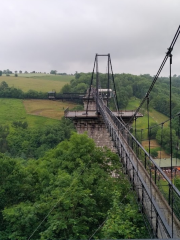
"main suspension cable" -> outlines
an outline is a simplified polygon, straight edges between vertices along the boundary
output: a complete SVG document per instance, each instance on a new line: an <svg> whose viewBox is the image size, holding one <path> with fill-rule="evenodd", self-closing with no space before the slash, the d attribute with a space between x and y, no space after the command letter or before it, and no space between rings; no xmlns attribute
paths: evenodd
<svg viewBox="0 0 180 240"><path fill-rule="evenodd" d="M173 48L175 44L180 33L180 24L179 26L176 33L170 46L168 49L168 50L165 57L164 58L164 59L157 73L154 78L154 79L145 96L139 106L136 110L134 114L130 119L127 124L128 125L136 116L139 111L146 100L147 97L149 97L149 95L153 88L163 68L168 58L171 54L173 50Z"/></svg>

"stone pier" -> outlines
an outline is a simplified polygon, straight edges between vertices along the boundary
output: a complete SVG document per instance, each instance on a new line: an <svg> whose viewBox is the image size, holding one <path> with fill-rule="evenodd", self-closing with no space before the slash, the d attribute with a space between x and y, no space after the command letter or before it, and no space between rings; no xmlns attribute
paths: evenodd
<svg viewBox="0 0 180 240"><path fill-rule="evenodd" d="M116 150L113 144L113 142L109 134L101 116L100 115L96 118L92 119L85 118L87 119L73 119L74 124L78 133L81 134L85 132L87 132L88 136L94 140L96 144L97 147L106 147L110 149L112 150L110 151L116 152Z"/></svg>
<svg viewBox="0 0 180 240"><path fill-rule="evenodd" d="M64 113L65 117L73 120L73 121L78 133L81 134L85 132L87 132L88 136L93 139L98 147L107 147L113 151L116 152L116 150L113 144L111 137L108 132L101 116L97 111L96 108L96 104L95 99L94 99L92 94L91 93L88 97L88 92L84 98L83 97L84 110L82 111L69 111L69 109L66 109ZM122 118L125 123L129 121L134 114L134 111L121 111L117 112L113 112L117 118ZM105 106L107 103L107 99L103 99ZM143 115L139 113L137 117L142 117ZM87 110L87 106L88 104L88 108Z"/></svg>

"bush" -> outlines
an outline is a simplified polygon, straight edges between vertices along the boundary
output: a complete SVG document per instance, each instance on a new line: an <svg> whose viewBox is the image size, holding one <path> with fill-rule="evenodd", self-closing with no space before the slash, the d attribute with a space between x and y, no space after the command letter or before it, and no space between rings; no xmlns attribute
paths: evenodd
<svg viewBox="0 0 180 240"><path fill-rule="evenodd" d="M154 148L155 149L151 149L150 152L151 156L154 158L158 156L158 149Z"/></svg>

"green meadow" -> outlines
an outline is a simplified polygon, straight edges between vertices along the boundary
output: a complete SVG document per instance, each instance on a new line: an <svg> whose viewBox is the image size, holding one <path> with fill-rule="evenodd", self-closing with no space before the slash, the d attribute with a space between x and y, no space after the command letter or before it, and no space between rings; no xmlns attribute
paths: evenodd
<svg viewBox="0 0 180 240"><path fill-rule="evenodd" d="M168 118L168 117L162 114L151 108L150 107L149 116L149 122L150 124L154 123L159 124L162 122L167 120ZM145 107L144 105L140 112L143 114L143 117L138 118L136 122L136 126L138 130L144 129L148 127L148 117L147 112ZM131 98L129 102L127 108L126 106L126 110L136 110L139 105L140 105L141 101L141 100L134 97L132 98ZM133 125L134 127L134 124Z"/></svg>
<svg viewBox="0 0 180 240"><path fill-rule="evenodd" d="M60 91L63 86L71 81L75 77L72 75L62 75L42 74L19 74L18 77L15 77L13 73L9 76L7 76L3 74L0 78L0 82L5 81L11 87L12 87L18 88L26 92L31 89L32 90L40 91L42 92L46 92L54 90L58 92Z"/></svg>
<svg viewBox="0 0 180 240"><path fill-rule="evenodd" d="M52 125L58 123L58 120L49 118L48 117L36 116L28 114L26 112L23 102L23 100L19 99L11 99L1 98L0 101L0 124L6 124L10 126L11 126L12 122L15 121L20 121L24 122L25 121L28 123L29 127L36 127L46 125Z"/></svg>

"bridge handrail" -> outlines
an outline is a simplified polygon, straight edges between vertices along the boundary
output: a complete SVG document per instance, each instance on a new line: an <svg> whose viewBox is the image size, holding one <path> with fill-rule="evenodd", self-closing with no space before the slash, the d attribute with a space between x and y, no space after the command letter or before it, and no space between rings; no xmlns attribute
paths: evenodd
<svg viewBox="0 0 180 240"><path fill-rule="evenodd" d="M55 96L52 96L57 99L83 99L85 97L85 93L58 93L57 95L57 92Z"/></svg>
<svg viewBox="0 0 180 240"><path fill-rule="evenodd" d="M109 115L113 115L111 117L114 122L116 125L118 127L116 123L113 118L115 118L117 122L119 122L127 132L133 139L137 144L145 153L153 164L153 165L157 166L156 167L163 176L167 181L170 185L172 184L173 189L176 191L179 196L180 196L180 192L173 184L162 170L153 159L149 154L137 140L132 134L126 127L112 112L106 105L105 107L107 110L109 114Z"/></svg>
<svg viewBox="0 0 180 240"><path fill-rule="evenodd" d="M169 225L168 226L167 222L163 216L163 215L155 200L152 197L150 191L147 187L147 185L143 179L140 173L138 173L138 177L140 180L140 181L144 187L145 188L143 188L147 195L153 206L153 208L156 212L159 217L162 224L163 225L166 232L167 235L168 233L168 237L172 238L172 234ZM108 128L113 129L114 133L113 132L113 136L115 133L116 137L115 139L118 139L121 143L122 145L122 140L117 133L111 122L109 120L106 114L106 109L103 109L103 107L107 107L103 104L102 103L104 102L102 102L98 104L100 112L103 117L105 122L108 126ZM134 162L131 162L132 165L135 170L136 168L136 172L138 172L137 166L136 166ZM129 156L129 160L130 158L130 154L125 147L124 150L125 151L127 156Z"/></svg>
<svg viewBox="0 0 180 240"><path fill-rule="evenodd" d="M69 107L67 107L64 111L64 116L66 117L69 111Z"/></svg>

